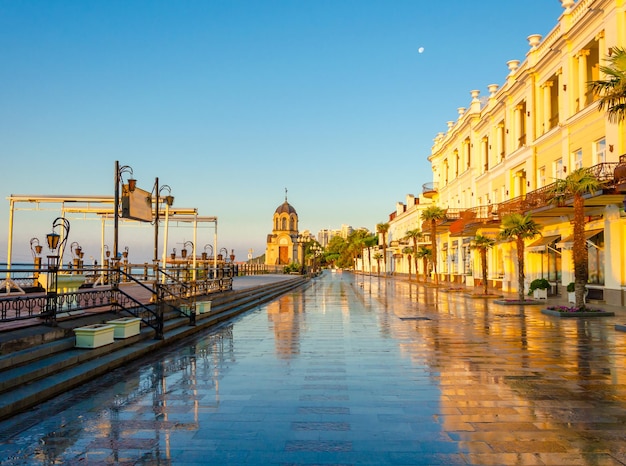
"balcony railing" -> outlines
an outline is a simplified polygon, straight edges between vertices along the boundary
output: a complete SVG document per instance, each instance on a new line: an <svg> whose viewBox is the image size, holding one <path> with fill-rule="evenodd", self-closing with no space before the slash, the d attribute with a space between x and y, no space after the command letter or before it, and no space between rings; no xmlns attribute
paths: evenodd
<svg viewBox="0 0 626 466"><path fill-rule="evenodd" d="M530 192L525 195L503 202L498 205L498 214L500 218L507 214L514 212L527 212L551 204L554 197L554 189L557 181L546 186ZM606 187L613 187L616 181L614 172L619 164L615 162L606 162L590 167L589 171L597 180L606 184ZM563 203L572 197L561 199Z"/></svg>
<svg viewBox="0 0 626 466"><path fill-rule="evenodd" d="M619 162L614 170L614 178L617 190L621 192L626 192L626 154L619 156Z"/></svg>
<svg viewBox="0 0 626 466"><path fill-rule="evenodd" d="M432 195L437 193L438 191L438 184L434 182L429 182L431 183L424 183L422 187L423 189L422 194L426 197L432 197Z"/></svg>

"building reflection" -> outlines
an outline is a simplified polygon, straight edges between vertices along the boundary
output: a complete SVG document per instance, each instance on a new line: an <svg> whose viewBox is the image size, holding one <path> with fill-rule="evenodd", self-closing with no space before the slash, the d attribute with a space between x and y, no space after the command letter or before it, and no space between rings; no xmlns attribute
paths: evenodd
<svg viewBox="0 0 626 466"><path fill-rule="evenodd" d="M267 304L267 312L269 328L272 332L274 336L275 346L275 352L280 359L290 359L294 356L300 353L300 327L305 324L305 300L303 292L297 292L282 296L276 300Z"/></svg>
<svg viewBox="0 0 626 466"><path fill-rule="evenodd" d="M557 445L565 439L576 435L576 425L614 417L617 424L626 414L626 401L623 397L623 385L626 380L626 370L617 359L619 355L610 350L615 333L600 319L554 319L541 315L541 305L523 306L502 306L485 299L473 299L461 294L439 293L437 312L431 312L427 306L421 306L437 291L424 288L402 304L396 302L396 314L427 316L430 320L390 320L389 329L404 354L426 370L438 384L440 392L438 408L442 430L454 433L469 454L481 454L481 440L488 439L497 443L496 437L507 430L509 426L535 433L531 435L533 441ZM580 433L581 452L603 447L597 438ZM399 283L394 290L395 296L409 295L407 283Z"/></svg>

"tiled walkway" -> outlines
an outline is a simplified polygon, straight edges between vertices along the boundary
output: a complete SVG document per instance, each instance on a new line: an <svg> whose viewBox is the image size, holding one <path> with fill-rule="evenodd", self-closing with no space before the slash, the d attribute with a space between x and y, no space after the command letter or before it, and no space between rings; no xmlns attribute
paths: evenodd
<svg viewBox="0 0 626 466"><path fill-rule="evenodd" d="M610 318L564 320L540 314L540 305L507 306L398 281L328 273L305 290L291 293L203 336L100 379L0 425L0 464L266 464L401 465L497 464L626 465L626 333L614 331L614 324L626 322L626 311Z"/></svg>

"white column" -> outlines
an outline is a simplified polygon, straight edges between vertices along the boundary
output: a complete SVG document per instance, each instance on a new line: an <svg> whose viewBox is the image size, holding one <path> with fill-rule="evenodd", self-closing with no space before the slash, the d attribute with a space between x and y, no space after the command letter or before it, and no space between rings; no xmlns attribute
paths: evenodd
<svg viewBox="0 0 626 466"><path fill-rule="evenodd" d="M578 111L582 110L585 106L585 97L587 82L587 73L586 58L589 51L582 50L577 54L578 64L578 85L577 94L578 100Z"/></svg>
<svg viewBox="0 0 626 466"><path fill-rule="evenodd" d="M625 262L626 246L626 220L620 218L620 211L618 206L612 204L605 207L604 218L605 246L604 254L605 260L605 287L609 289L620 289L620 287L626 285L626 266Z"/></svg>

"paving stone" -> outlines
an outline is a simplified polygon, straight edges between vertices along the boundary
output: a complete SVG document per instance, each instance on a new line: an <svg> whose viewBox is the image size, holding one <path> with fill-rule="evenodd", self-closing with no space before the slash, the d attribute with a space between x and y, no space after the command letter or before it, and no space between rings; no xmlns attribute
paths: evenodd
<svg viewBox="0 0 626 466"><path fill-rule="evenodd" d="M227 324L129 365L0 424L0 456L2 464L151 464L400 465L511 464L616 465L625 463L624 428L626 421L626 333L613 331L615 323L626 318L626 312L602 319L556 320L540 313L540 304L514 309L485 300L474 300L460 293L443 293L399 280L328 273L313 286L284 295Z"/></svg>

